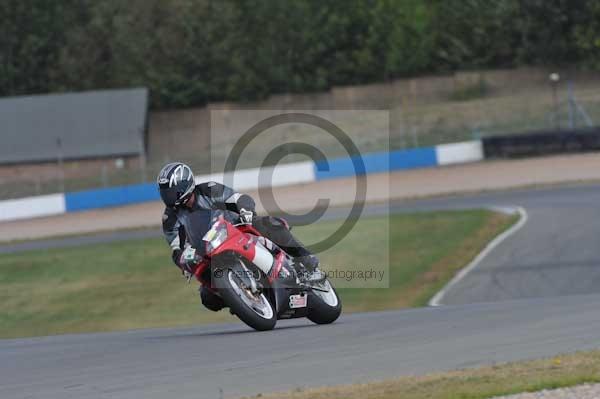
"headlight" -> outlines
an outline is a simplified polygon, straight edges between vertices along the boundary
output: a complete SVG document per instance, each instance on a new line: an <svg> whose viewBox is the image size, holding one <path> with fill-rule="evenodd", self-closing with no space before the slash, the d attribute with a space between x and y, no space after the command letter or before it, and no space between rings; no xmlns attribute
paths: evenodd
<svg viewBox="0 0 600 399"><path fill-rule="evenodd" d="M224 242L226 241L228 236L227 233L227 226L223 223L215 223L209 231L204 235L203 240L207 242L206 246L207 254L213 251L217 248Z"/></svg>

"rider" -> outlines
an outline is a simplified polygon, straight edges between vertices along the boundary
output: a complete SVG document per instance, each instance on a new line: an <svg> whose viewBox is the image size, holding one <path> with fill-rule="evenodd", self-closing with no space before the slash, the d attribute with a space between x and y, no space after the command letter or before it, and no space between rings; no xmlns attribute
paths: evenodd
<svg viewBox="0 0 600 399"><path fill-rule="evenodd" d="M194 267L204 254L205 246L202 239L215 219L221 215L227 220L233 223L243 222L250 224L257 230L292 256L310 272L317 271L318 261L290 232L286 222L282 219L274 217L256 217L254 200L246 194L241 194L226 186L212 181L196 185L193 173L190 167L180 162L175 162L164 165L157 178L160 195L166 206L162 219L163 232L168 243L172 249L172 259L186 277L194 272ZM220 310L223 306L221 298L205 287L200 287L201 302L208 308L215 311Z"/></svg>

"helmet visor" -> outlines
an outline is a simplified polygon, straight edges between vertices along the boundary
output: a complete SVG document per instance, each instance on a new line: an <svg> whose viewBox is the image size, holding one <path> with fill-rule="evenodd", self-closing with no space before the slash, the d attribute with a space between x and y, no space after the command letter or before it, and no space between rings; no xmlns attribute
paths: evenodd
<svg viewBox="0 0 600 399"><path fill-rule="evenodd" d="M189 188L181 195L175 200L174 205L175 206L180 206L186 203L191 197L193 193L193 190L195 186L194 184L191 184Z"/></svg>

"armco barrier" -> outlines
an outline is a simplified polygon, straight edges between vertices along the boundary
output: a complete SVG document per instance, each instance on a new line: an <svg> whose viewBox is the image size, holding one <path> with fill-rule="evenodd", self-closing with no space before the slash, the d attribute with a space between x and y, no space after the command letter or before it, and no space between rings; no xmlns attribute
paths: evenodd
<svg viewBox="0 0 600 399"><path fill-rule="evenodd" d="M215 181L232 185L239 190L251 190L266 186L279 186L310 182L315 180L312 162L301 162L290 164L284 164L273 167L248 169L225 175L221 174L205 175L196 177L197 183L209 181ZM143 184L123 186L100 189L89 190L65 194L66 211L70 212L117 206L150 201L155 201L160 199L155 183L147 183Z"/></svg>
<svg viewBox="0 0 600 399"><path fill-rule="evenodd" d="M159 195L154 182L135 185L98 189L69 193L0 201L0 221L12 220L117 206L159 200ZM283 164L272 167L242 170L226 175L220 174L197 176L197 182L216 181L234 186L237 190L252 190L269 185L275 187L352 176L356 173L352 159L347 157L314 163L310 161L288 164ZM361 156L367 174L430 167L483 160L482 143L479 141L441 145L436 147L365 154Z"/></svg>
<svg viewBox="0 0 600 399"><path fill-rule="evenodd" d="M296 184L307 183L315 181L314 164L310 161L296 163L282 164L272 167L246 169L237 171L234 173L205 175L196 177L197 183L209 181L214 181L232 186L239 190L254 190L260 187L277 187Z"/></svg>
<svg viewBox="0 0 600 399"><path fill-rule="evenodd" d="M525 134L487 137L482 140L485 158L509 158L544 155L563 153L574 153L590 151L596 151L600 149L600 128L588 128L565 131L558 130L552 131L542 131Z"/></svg>
<svg viewBox="0 0 600 399"><path fill-rule="evenodd" d="M6 221L53 215L61 214L66 212L65 201L65 197L63 193L55 194L9 200L0 201L0 221Z"/></svg>
<svg viewBox="0 0 600 399"><path fill-rule="evenodd" d="M365 154L361 156L367 174L385 172L393 170L397 170L432 167L437 165L436 153L435 148L417 148L419 149L403 150L389 152L373 153ZM355 165L357 159L346 157L322 161L315 163L315 175L317 180L333 179L343 177L351 176L356 174Z"/></svg>
<svg viewBox="0 0 600 399"><path fill-rule="evenodd" d="M147 183L145 184L133 185L100 189L90 190L65 194L66 210L68 212L78 211L101 208L125 205L142 202L152 201L160 199L155 183Z"/></svg>
<svg viewBox="0 0 600 399"><path fill-rule="evenodd" d="M469 162L476 162L484 159L482 141L470 141L468 142L464 142L440 145L436 146L436 156L438 165L446 165Z"/></svg>

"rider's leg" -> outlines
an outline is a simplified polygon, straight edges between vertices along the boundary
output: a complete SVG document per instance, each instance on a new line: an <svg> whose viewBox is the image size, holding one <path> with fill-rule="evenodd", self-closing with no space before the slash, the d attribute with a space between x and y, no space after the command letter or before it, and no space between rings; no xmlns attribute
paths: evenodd
<svg viewBox="0 0 600 399"><path fill-rule="evenodd" d="M315 270L318 266L318 259L295 237L293 235L285 224L278 218L266 216L268 217L255 217L253 221L253 225L259 232L272 241L310 270Z"/></svg>

